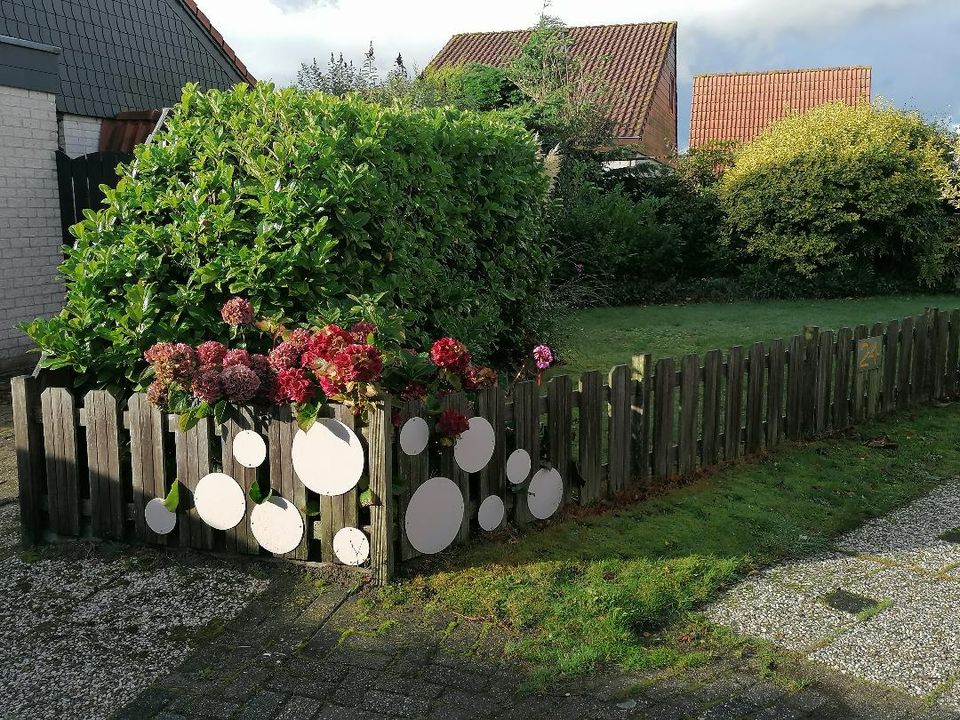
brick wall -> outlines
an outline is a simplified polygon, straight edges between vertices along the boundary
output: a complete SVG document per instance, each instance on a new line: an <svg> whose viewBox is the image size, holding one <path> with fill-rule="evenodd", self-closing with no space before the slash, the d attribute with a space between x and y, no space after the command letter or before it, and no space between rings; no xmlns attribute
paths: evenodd
<svg viewBox="0 0 960 720"><path fill-rule="evenodd" d="M59 123L60 136L59 141L60 146L69 157L77 157L88 154L98 152L102 119L77 115L63 114Z"/></svg>
<svg viewBox="0 0 960 720"><path fill-rule="evenodd" d="M55 154L59 140L54 94L0 86L0 369L6 369L26 360L25 354L32 344L15 326L19 322L54 313L61 308L64 289L55 269L62 260L62 238L60 225Z"/></svg>

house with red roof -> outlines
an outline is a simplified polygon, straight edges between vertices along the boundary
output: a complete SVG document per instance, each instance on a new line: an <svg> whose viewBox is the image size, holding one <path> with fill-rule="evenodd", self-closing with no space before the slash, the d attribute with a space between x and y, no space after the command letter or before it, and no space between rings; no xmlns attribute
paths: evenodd
<svg viewBox="0 0 960 720"><path fill-rule="evenodd" d="M649 158L664 160L670 157L677 147L677 25L674 21L576 27L569 28L573 53L582 58L584 70L595 75L608 93L616 143L622 145L635 145ZM471 64L503 66L515 58L530 35L530 30L464 33L453 36L429 64L432 69Z"/></svg>
<svg viewBox="0 0 960 720"><path fill-rule="evenodd" d="M840 101L852 105L871 101L871 68L863 66L848 67L711 74L694 76L689 145L693 148L718 140L748 142L775 121L791 114L801 114L821 105Z"/></svg>

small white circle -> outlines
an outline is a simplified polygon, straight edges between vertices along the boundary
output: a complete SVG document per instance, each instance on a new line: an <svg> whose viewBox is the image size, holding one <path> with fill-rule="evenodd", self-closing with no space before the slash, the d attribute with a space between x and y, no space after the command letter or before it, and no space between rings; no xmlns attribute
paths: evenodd
<svg viewBox="0 0 960 720"><path fill-rule="evenodd" d="M250 430L241 430L235 437L233 441L233 455L237 462L248 468L255 468L261 465L266 458L267 446L262 436L257 432Z"/></svg>
<svg viewBox="0 0 960 720"><path fill-rule="evenodd" d="M476 473L483 469L489 462L494 452L495 446L495 435L492 425L483 417L474 417L469 420L469 429L460 436L454 447L454 456L458 465L465 473Z"/></svg>
<svg viewBox="0 0 960 720"><path fill-rule="evenodd" d="M250 527L255 538L262 547L273 554L281 555L291 552L299 545L304 533L304 522L299 510L285 498L272 495L269 499L255 506L251 512Z"/></svg>
<svg viewBox="0 0 960 720"><path fill-rule="evenodd" d="M408 541L418 551L424 554L435 554L449 546L456 538L461 528L464 512L464 500L460 488L450 479L443 477L433 477L426 481L415 491L408 504L404 520L404 525Z"/></svg>
<svg viewBox="0 0 960 720"><path fill-rule="evenodd" d="M561 476L556 469L543 468L534 474L527 491L527 502L531 513L535 518L543 520L552 516L560 507L563 495L563 485Z"/></svg>
<svg viewBox="0 0 960 720"><path fill-rule="evenodd" d="M506 462L506 474L509 481L513 484L520 484L524 482L531 472L532 462L529 453L523 449L517 449L511 453Z"/></svg>
<svg viewBox="0 0 960 720"><path fill-rule="evenodd" d="M402 451L407 455L412 456L420 454L427 446L429 439L429 426L425 419L421 417L412 417L404 423L400 433L400 446Z"/></svg>
<svg viewBox="0 0 960 720"><path fill-rule="evenodd" d="M246 498L242 487L230 476L223 473L212 473L203 477L198 483L194 492L194 502L198 513L205 523L218 530L227 530L233 528L243 520L246 510Z"/></svg>
<svg viewBox="0 0 960 720"><path fill-rule="evenodd" d="M175 528L177 520L176 513L168 510L164 504L164 500L159 498L154 498L147 503L144 510L145 521L150 530L159 535L165 535L170 533Z"/></svg>
<svg viewBox="0 0 960 720"><path fill-rule="evenodd" d="M364 468L364 452L359 438L347 425L335 419L323 418L316 421L306 433L298 430L292 444L292 460L295 472L303 484L309 489L321 495L336 496L347 492L357 485Z"/></svg>
<svg viewBox="0 0 960 720"><path fill-rule="evenodd" d="M478 511L478 523L483 530L489 532L498 529L503 523L505 515L505 509L503 501L499 496L491 495L486 498L481 504Z"/></svg>
<svg viewBox="0 0 960 720"><path fill-rule="evenodd" d="M344 565L359 566L368 560L370 550L369 541L365 534L357 528L351 527L344 527L335 534L333 541L333 549L336 556Z"/></svg>

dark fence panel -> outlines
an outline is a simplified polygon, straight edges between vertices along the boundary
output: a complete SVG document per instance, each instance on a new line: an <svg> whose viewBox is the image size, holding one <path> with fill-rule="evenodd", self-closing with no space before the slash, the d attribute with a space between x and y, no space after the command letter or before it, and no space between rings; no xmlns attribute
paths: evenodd
<svg viewBox="0 0 960 720"><path fill-rule="evenodd" d="M56 156L57 164L62 230L65 243L72 243L72 237L69 232L70 227L83 219L83 211L87 209L99 209L105 196L100 186L116 187L119 179L116 169L119 164L131 162L133 154L110 152L98 152L74 158L68 157L65 153L58 151Z"/></svg>

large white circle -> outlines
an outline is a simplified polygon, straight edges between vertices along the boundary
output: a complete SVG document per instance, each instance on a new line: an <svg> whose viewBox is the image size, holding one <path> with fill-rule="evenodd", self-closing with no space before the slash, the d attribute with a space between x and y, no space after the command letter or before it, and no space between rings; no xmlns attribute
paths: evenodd
<svg viewBox="0 0 960 720"><path fill-rule="evenodd" d="M165 535L170 533L175 528L177 520L176 513L168 510L164 504L164 500L159 498L154 498L147 503L144 510L144 515L146 523L150 530L159 535Z"/></svg>
<svg viewBox="0 0 960 720"><path fill-rule="evenodd" d="M433 477L426 481L415 491L408 504L404 520L407 539L416 550L424 554L435 554L449 546L456 538L462 525L464 510L464 500L459 487L450 479L443 477Z"/></svg>
<svg viewBox="0 0 960 720"><path fill-rule="evenodd" d="M535 518L543 520L549 518L559 509L563 495L563 485L561 476L557 470L544 468L535 473L529 485L527 495L527 502L531 513Z"/></svg>
<svg viewBox="0 0 960 720"><path fill-rule="evenodd" d="M454 456L458 465L465 473L476 473L483 469L489 463L495 448L495 437L493 427L484 417L474 417L469 420L469 429L461 434L454 447Z"/></svg>
<svg viewBox="0 0 960 720"><path fill-rule="evenodd" d="M523 449L517 449L511 453L506 462L506 474L509 481L513 484L520 484L524 482L531 472L532 462L529 453Z"/></svg>
<svg viewBox="0 0 960 720"><path fill-rule="evenodd" d="M368 559L370 550L369 542L365 534L357 528L351 527L344 527L335 534L333 541L333 549L337 558L345 565L358 566L364 563Z"/></svg>
<svg viewBox="0 0 960 720"><path fill-rule="evenodd" d="M402 451L407 455L412 456L420 454L427 446L429 439L429 426L425 419L421 417L412 417L404 423L400 433L400 446Z"/></svg>
<svg viewBox="0 0 960 720"><path fill-rule="evenodd" d="M336 496L347 492L356 486L364 469L364 452L360 441L356 434L342 422L334 419L323 418L316 421L306 433L300 430L295 435L292 446L292 460L297 476L307 488L321 495Z"/></svg>
<svg viewBox="0 0 960 720"><path fill-rule="evenodd" d="M212 473L203 477L198 483L194 492L194 503L199 514L205 523L218 530L227 530L233 528L243 520L246 509L246 499L242 487L230 476L223 473Z"/></svg>
<svg viewBox="0 0 960 720"><path fill-rule="evenodd" d="M505 509L503 501L499 496L491 495L486 498L481 504L478 511L478 523L483 530L489 532L497 529L502 525L505 515Z"/></svg>
<svg viewBox="0 0 960 720"><path fill-rule="evenodd" d="M233 455L237 462L248 468L255 468L261 465L266 458L267 446L262 436L257 432L250 430L241 430L235 437L233 441Z"/></svg>
<svg viewBox="0 0 960 720"><path fill-rule="evenodd" d="M298 509L284 497L272 496L254 507L251 513L250 522L251 531L259 544L268 551L275 554L289 553L298 547L304 532L304 521Z"/></svg>

